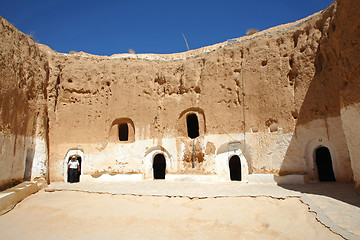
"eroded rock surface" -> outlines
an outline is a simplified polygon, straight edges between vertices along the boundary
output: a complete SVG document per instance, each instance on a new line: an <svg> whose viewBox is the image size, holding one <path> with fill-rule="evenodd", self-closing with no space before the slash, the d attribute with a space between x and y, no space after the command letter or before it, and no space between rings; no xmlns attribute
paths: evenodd
<svg viewBox="0 0 360 240"><path fill-rule="evenodd" d="M350 181L354 178L358 185L360 177L358 154L360 142L358 121L360 114L358 102L359 96L359 38L360 20L357 16L360 4L356 1L339 0L324 10L300 21L276 27L251 35L184 53L170 54L121 54L110 56L97 56L84 53L60 54L43 45L34 45L30 39L6 23L9 29L2 28L2 38L12 37L8 45L2 46L1 58L12 63L3 63L1 83L5 84L6 75L15 63L24 64L28 75L32 72L37 80L31 85L31 79L26 86L32 86L40 95L13 87L20 96L27 99L23 109L16 107L17 111L34 113L31 107L36 95L36 107L40 109L46 97L48 125L41 124L44 133L48 131L50 171L50 181L66 180L66 163L68 156L75 153L82 156L82 173L86 176L98 173L141 173L146 178L153 178L153 160L156 154L163 154L166 160L166 173L217 174L222 180L229 180L229 160L232 155L239 155L242 169L248 169L242 179L247 179L247 174L268 173L279 175L294 174L305 175L307 180L318 180L315 151L319 146L328 148L331 156L333 170L337 181ZM21 58L29 56L29 60L11 57L15 42L29 52ZM5 115L7 103L2 105L4 127L13 118ZM10 77L21 83L21 76L14 73ZM28 135L35 136L35 126ZM7 99L7 93L1 93L2 99Z"/></svg>
<svg viewBox="0 0 360 240"><path fill-rule="evenodd" d="M1 155L0 164L0 188L8 186L25 178L30 178L31 171L37 176L45 177L47 174L47 168L46 163L48 158L47 151L47 105L46 101L47 97L48 69L48 62L47 58L34 42L31 38L20 32L0 16L0 37L1 41L0 48L0 131L0 151Z"/></svg>

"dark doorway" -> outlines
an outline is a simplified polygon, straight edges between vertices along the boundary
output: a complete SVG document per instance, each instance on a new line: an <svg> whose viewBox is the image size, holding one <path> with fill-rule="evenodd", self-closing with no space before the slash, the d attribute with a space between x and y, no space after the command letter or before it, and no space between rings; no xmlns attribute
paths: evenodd
<svg viewBox="0 0 360 240"><path fill-rule="evenodd" d="M166 166L166 162L165 158L163 154L158 154L154 157L153 162L153 175L154 179L165 179Z"/></svg>
<svg viewBox="0 0 360 240"><path fill-rule="evenodd" d="M30 180L31 180L32 168L34 155L34 151L32 149L28 149L27 152L25 163L25 168L24 175L23 179L27 181Z"/></svg>
<svg viewBox="0 0 360 240"><path fill-rule="evenodd" d="M229 161L230 179L233 181L241 181L241 165L239 156L235 155L231 157Z"/></svg>
<svg viewBox="0 0 360 240"><path fill-rule="evenodd" d="M122 124L117 125L120 127L118 127L119 133L119 140L122 141L128 141L129 135L129 130L127 122Z"/></svg>
<svg viewBox="0 0 360 240"><path fill-rule="evenodd" d="M80 170L81 171L76 174L78 174L77 179L76 183L77 182L80 182L80 178L82 166L82 158L80 156L76 156L79 163ZM69 171L68 169L67 180L69 182L70 182L70 178ZM68 159L67 163L69 163L70 160L71 162L71 157L72 157L71 155Z"/></svg>
<svg viewBox="0 0 360 240"><path fill-rule="evenodd" d="M319 181L336 181L335 178L335 176L333 170L331 155L328 148L324 147L319 147L321 148L316 149L316 163L318 171L319 179Z"/></svg>
<svg viewBox="0 0 360 240"><path fill-rule="evenodd" d="M193 139L199 136L199 124L198 119L196 114L189 114L187 117L187 126L188 138L189 136L192 140Z"/></svg>

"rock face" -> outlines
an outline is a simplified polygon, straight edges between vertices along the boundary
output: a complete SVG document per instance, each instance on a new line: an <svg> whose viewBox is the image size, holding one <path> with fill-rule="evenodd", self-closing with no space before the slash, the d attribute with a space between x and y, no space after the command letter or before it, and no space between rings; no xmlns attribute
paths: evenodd
<svg viewBox="0 0 360 240"><path fill-rule="evenodd" d="M15 118L4 115L7 104L2 104L2 127L9 126L11 136L47 136L49 147L49 176L51 181L66 181L66 163L70 155L76 154L81 157L83 179L103 173L117 174L138 173L147 178L153 178L161 154L164 158L166 174L216 174L222 180L230 180L229 161L238 161L242 180L247 180L249 174L263 173L280 175L302 174L310 181L319 179L318 168L322 168L318 148L326 148L331 157L330 163L337 181L355 181L358 187L360 183L360 165L359 160L360 130L359 87L359 65L360 51L359 42L360 20L357 16L360 4L350 0L339 0L323 11L297 22L276 27L248 36L184 53L164 55L148 54L121 54L108 57L81 53L63 54L55 52L43 45L34 45L29 39L2 20L9 28L1 28L1 40L11 36L8 45L1 46L3 63L1 82L18 93L27 105L15 104L13 109L22 113L22 121L27 122L37 112L38 125L32 125L22 132L13 124L6 124ZM33 68L34 84L27 80L26 89L16 88L22 76L14 74L9 77L2 77L16 64L29 63L27 72ZM26 49L36 49L37 57L32 56L33 51L16 59L9 54L20 47ZM17 162L10 157L2 158L7 164L24 165L24 152ZM27 92L31 85L37 90L36 99L28 98ZM6 91L1 90L1 99L7 99ZM3 143L13 146L12 141L4 138ZM44 124L47 116L49 125Z"/></svg>
<svg viewBox="0 0 360 240"><path fill-rule="evenodd" d="M5 20L0 17L0 103L0 151L1 155L0 162L0 188L4 188L16 182L26 179L30 179L31 175L39 177L43 177L47 176L47 105L46 100L47 96L48 66L48 62L46 56L39 49L32 39L20 32Z"/></svg>
<svg viewBox="0 0 360 240"><path fill-rule="evenodd" d="M339 80L340 94L341 118L344 131L346 138L351 161L351 165L356 186L360 192L360 120L360 41L359 37L360 31L360 19L356 16L360 11L360 4L352 1L341 1L335 16L336 20L333 26L334 30L334 34L330 36L327 45L329 49L329 54L325 55L327 62L327 74ZM340 28L336 29L337 25Z"/></svg>

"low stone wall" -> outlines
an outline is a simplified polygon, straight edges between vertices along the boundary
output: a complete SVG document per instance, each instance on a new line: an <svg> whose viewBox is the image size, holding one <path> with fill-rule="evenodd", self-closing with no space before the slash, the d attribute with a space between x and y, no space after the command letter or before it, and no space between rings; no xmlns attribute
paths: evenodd
<svg viewBox="0 0 360 240"><path fill-rule="evenodd" d="M43 180L31 181L27 181L20 184L16 186L1 192L0 193L0 215L4 214L14 208L17 203L18 203L27 197L37 192L41 189L47 186L46 180L42 179Z"/></svg>

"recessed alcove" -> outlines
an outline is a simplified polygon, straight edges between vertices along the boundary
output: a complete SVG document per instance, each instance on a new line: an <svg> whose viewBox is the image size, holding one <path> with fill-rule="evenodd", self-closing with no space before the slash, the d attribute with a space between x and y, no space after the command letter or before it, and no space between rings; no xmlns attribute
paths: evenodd
<svg viewBox="0 0 360 240"><path fill-rule="evenodd" d="M205 117L204 112L202 109L198 108L189 108L181 113L178 120L177 128L180 136L187 137L194 139L206 133L206 121Z"/></svg>
<svg viewBox="0 0 360 240"><path fill-rule="evenodd" d="M133 121L129 118L118 118L113 121L110 128L109 135L109 139L111 142L126 143L130 143L135 141L135 129Z"/></svg>

